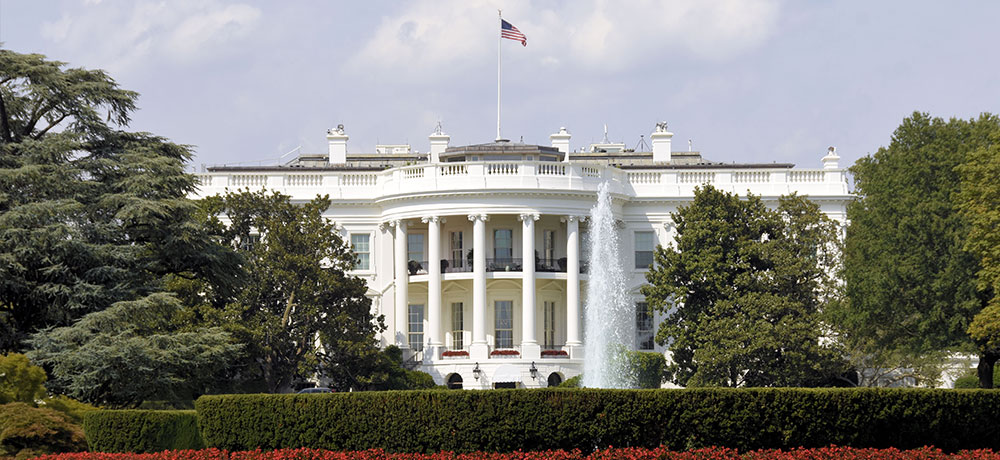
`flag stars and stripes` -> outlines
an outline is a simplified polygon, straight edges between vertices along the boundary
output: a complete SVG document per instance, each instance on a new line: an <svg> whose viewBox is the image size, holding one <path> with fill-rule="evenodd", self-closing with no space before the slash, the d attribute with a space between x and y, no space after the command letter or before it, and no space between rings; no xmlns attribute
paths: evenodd
<svg viewBox="0 0 1000 460"><path fill-rule="evenodd" d="M513 40L518 41L525 47L527 42L526 36L522 33L514 26L510 23L505 20L501 19L501 37L504 38Z"/></svg>

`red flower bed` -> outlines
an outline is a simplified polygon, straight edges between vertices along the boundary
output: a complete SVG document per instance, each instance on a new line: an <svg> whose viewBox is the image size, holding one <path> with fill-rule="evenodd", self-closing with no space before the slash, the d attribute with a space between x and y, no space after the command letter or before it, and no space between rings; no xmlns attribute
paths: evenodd
<svg viewBox="0 0 1000 460"><path fill-rule="evenodd" d="M518 356L520 355L519 351L512 349L499 349L493 350L490 354L490 356Z"/></svg>
<svg viewBox="0 0 1000 460"><path fill-rule="evenodd" d="M496 453L480 452L460 454L449 452L431 454L389 453L379 450L348 452L337 452L315 449L289 449L266 451L261 450L232 452L216 449L170 451L148 454L114 453L69 453L41 456L39 460L1000 460L1000 454L987 450L963 451L951 454L929 447L914 450L880 449L863 449L833 446L824 448L783 450L763 450L740 453L733 449L713 447L681 452L670 451L663 446L655 449L637 448L611 448L584 454L577 450L567 451L562 450L530 452Z"/></svg>
<svg viewBox="0 0 1000 460"><path fill-rule="evenodd" d="M543 357L568 357L568 352L564 350L542 350L541 355Z"/></svg>
<svg viewBox="0 0 1000 460"><path fill-rule="evenodd" d="M442 353L442 357L468 357L470 352L462 350L449 350Z"/></svg>

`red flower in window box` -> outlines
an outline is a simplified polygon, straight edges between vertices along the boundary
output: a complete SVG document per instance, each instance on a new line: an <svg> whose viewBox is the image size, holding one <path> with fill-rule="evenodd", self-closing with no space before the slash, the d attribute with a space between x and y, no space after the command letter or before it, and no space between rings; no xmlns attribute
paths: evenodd
<svg viewBox="0 0 1000 460"><path fill-rule="evenodd" d="M564 350L541 350L541 357L568 357L568 352Z"/></svg>
<svg viewBox="0 0 1000 460"><path fill-rule="evenodd" d="M469 352L464 350L450 350L442 352L442 357L469 357Z"/></svg>
<svg viewBox="0 0 1000 460"><path fill-rule="evenodd" d="M496 349L491 352L489 356L518 356L520 355L519 351L512 349Z"/></svg>

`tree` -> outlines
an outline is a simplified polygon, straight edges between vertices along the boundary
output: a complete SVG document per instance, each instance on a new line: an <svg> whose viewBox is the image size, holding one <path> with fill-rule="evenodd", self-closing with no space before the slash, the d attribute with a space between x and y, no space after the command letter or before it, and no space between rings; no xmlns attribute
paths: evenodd
<svg viewBox="0 0 1000 460"><path fill-rule="evenodd" d="M238 277L239 260L193 220L195 205L185 197L195 188L194 177L183 173L184 162L191 158L189 149L148 133L132 133L120 130L129 122L138 94L121 88L103 71L72 68L35 54L26 55L0 49L0 352L22 350L25 337L46 327L67 325L86 314L103 310L116 302L136 299L161 289L163 276L201 277L221 286L233 285Z"/></svg>
<svg viewBox="0 0 1000 460"><path fill-rule="evenodd" d="M45 395L44 383L46 379L46 374L42 368L32 365L25 355L13 353L5 356L0 356L0 404L12 402L21 402L33 404L37 400L42 399Z"/></svg>
<svg viewBox="0 0 1000 460"><path fill-rule="evenodd" d="M36 333L30 340L33 350L28 353L31 359L49 368L51 378L47 385L51 391L94 404L115 407L136 407L145 400L183 401L192 399L218 384L214 381L233 363L241 348L227 333L218 328L202 328L181 332L178 316L184 306L171 294L156 293L137 300L117 302L108 309L88 314L71 326L57 328Z"/></svg>
<svg viewBox="0 0 1000 460"><path fill-rule="evenodd" d="M981 264L978 274L978 287L987 299L987 306L973 318L968 330L980 353L980 362L977 372L981 388L993 388L994 365L1000 356L1000 235L997 231L1000 225L1000 130L993 130L986 144L968 154L966 162L957 168L961 178L961 185L958 200L959 210L969 223L969 232L964 248L976 256Z"/></svg>
<svg viewBox="0 0 1000 460"><path fill-rule="evenodd" d="M376 334L384 329L383 319L372 314L365 280L346 274L356 263L356 257L333 225L321 216L331 203L327 197L319 197L307 203L293 204L286 195L244 191L205 199L204 204L212 217L212 226L221 228L225 241L239 250L246 262L246 281L245 286L214 320L232 333L246 346L247 378L260 378L270 392L289 391L294 380L310 377L322 366L340 385L348 385L377 353Z"/></svg>
<svg viewBox="0 0 1000 460"><path fill-rule="evenodd" d="M944 120L915 112L895 130L889 146L858 160L851 170L858 199L848 205L847 213L850 223L846 234L843 277L846 293L845 302L831 309L831 318L847 347L862 357L886 355L909 361L949 351L973 351L967 331L973 318L985 306L986 296L977 286L978 259L966 249L970 227L958 212L955 199L959 191L960 178L956 167L963 163L970 152L988 143L990 136L1000 125L1000 119L988 114L972 120Z"/></svg>
<svg viewBox="0 0 1000 460"><path fill-rule="evenodd" d="M657 331L657 341L671 350L673 363L668 366L667 375L676 384L691 386L814 386L826 383L844 370L835 348L820 341L824 329L820 316L822 306L834 292L831 271L835 268L837 227L813 203L795 195L780 198L777 210L769 210L757 195L743 198L707 186L696 190L693 202L671 215L677 230L674 247L657 247L654 266L647 274L648 284L642 289L650 306L668 316Z"/></svg>

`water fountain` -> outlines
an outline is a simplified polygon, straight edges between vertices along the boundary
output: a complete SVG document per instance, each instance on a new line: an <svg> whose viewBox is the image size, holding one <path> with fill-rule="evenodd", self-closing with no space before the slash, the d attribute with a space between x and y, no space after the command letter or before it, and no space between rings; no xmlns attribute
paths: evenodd
<svg viewBox="0 0 1000 460"><path fill-rule="evenodd" d="M635 333L634 309L626 290L626 280L620 254L618 231L613 213L609 182L599 185L597 201L590 214L589 243L590 254L586 303L584 307L585 325L585 355L582 386L593 388L630 388L635 386L635 376L630 373L623 350L631 348Z"/></svg>

